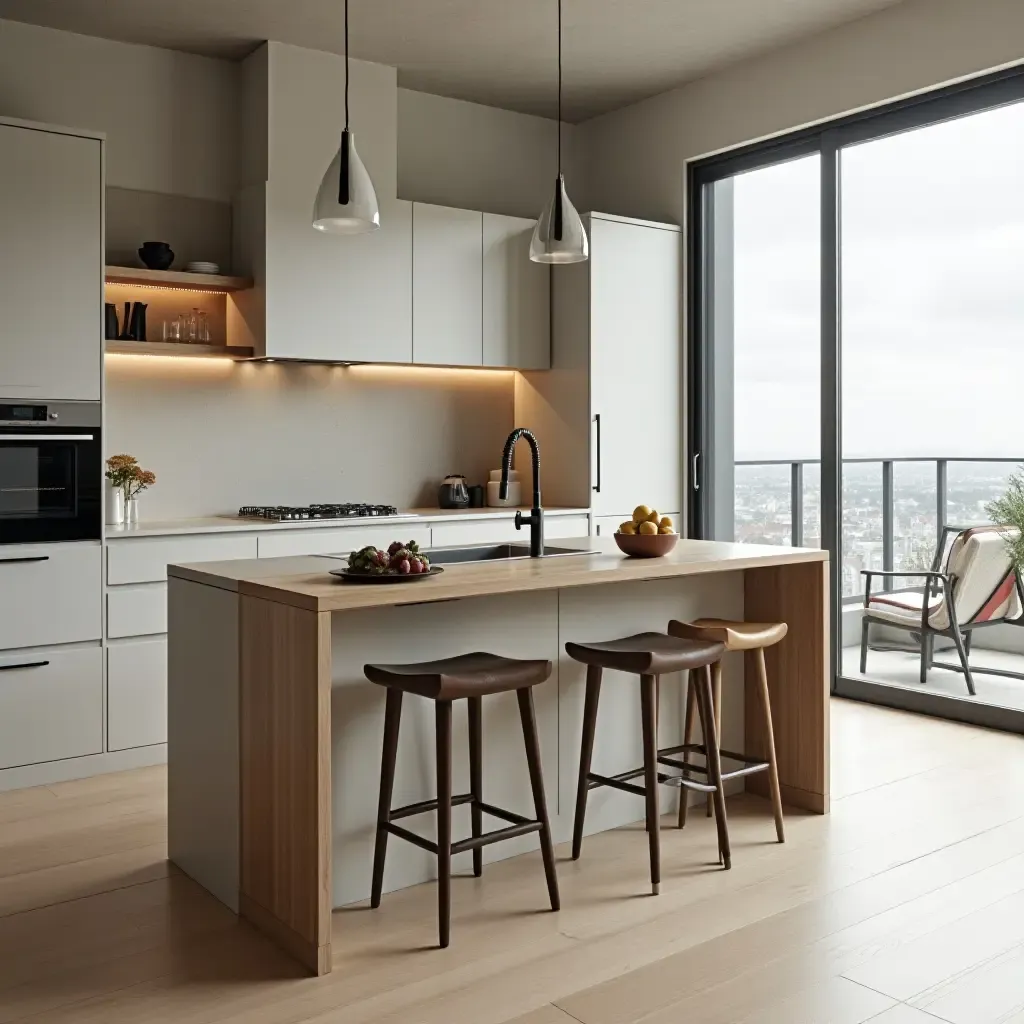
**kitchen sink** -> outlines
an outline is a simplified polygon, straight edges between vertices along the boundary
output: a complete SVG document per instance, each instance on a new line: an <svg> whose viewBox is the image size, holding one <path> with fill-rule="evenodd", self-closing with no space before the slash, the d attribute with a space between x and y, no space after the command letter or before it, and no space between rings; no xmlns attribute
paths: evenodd
<svg viewBox="0 0 1024 1024"><path fill-rule="evenodd" d="M507 543L461 547L433 548L424 551L431 563L439 565L530 558L530 549L528 544L511 544ZM593 551L554 546L544 546L543 557L595 554Z"/></svg>

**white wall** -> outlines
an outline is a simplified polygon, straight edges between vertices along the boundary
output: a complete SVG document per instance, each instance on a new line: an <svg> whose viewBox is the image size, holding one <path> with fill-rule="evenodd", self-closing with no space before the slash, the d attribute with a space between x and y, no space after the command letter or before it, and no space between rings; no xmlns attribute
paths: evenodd
<svg viewBox="0 0 1024 1024"><path fill-rule="evenodd" d="M107 135L107 185L115 187L229 202L237 180L238 97L238 66L226 62L156 48L125 44L0 19L0 114L102 132Z"/></svg>
<svg viewBox="0 0 1024 1024"><path fill-rule="evenodd" d="M587 122L579 131L586 152L593 208L613 213L682 223L685 160L807 125L1024 60L1024 3L1014 0L909 0L896 6L724 70L676 90Z"/></svg>
<svg viewBox="0 0 1024 1024"><path fill-rule="evenodd" d="M556 121L408 90L398 89L398 194L401 199L474 209L492 213L537 218L545 203L550 201L556 173ZM579 209L587 209L581 168L576 149L576 127L563 124L563 166L569 192Z"/></svg>
<svg viewBox="0 0 1024 1024"><path fill-rule="evenodd" d="M157 485L144 495L144 515L151 520L229 512L246 503L302 503L358 500L407 506L436 505L438 483L447 473L462 472L474 483L486 480L488 471L497 467L513 415L513 373L481 371L251 364L129 356L107 359L105 452L129 451L158 476Z"/></svg>

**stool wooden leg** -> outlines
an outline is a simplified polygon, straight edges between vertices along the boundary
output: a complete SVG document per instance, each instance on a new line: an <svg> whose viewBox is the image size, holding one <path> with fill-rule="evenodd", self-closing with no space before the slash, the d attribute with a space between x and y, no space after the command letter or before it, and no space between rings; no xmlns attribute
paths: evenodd
<svg viewBox="0 0 1024 1024"><path fill-rule="evenodd" d="M646 818L649 842L652 893L656 895L660 892L660 849L658 769L657 754L657 722L656 703L657 679L651 675L641 675L641 709L643 741L646 806Z"/></svg>
<svg viewBox="0 0 1024 1024"><path fill-rule="evenodd" d="M451 809L452 805L451 744L452 701L436 701L436 768L437 790L438 902L439 930L439 943L442 948L449 946L450 930L451 900L450 886L451 878Z"/></svg>
<svg viewBox="0 0 1024 1024"><path fill-rule="evenodd" d="M579 860L582 845L588 792L588 777L591 767L602 675L602 667L588 665L578 784L574 824L572 854L573 860Z"/></svg>
<svg viewBox="0 0 1024 1024"><path fill-rule="evenodd" d="M380 906L388 835L386 828L390 818L403 696L403 691L389 687L386 691L385 725L382 754L381 775L371 890L371 907L376 908Z"/></svg>
<svg viewBox="0 0 1024 1024"><path fill-rule="evenodd" d="M757 648L756 654L758 681L758 691L764 719L764 734L766 753L769 769L770 790L778 842L785 843L785 837L783 813L777 765L764 648Z"/></svg>
<svg viewBox="0 0 1024 1024"><path fill-rule="evenodd" d="M685 690L686 700L683 736L683 745L692 744L694 722L697 705L697 700L694 685L694 672L687 670L687 682ZM689 791L684 787L680 787L677 824L679 828L683 828L687 820ZM690 755L684 752L683 756L684 760Z"/></svg>
<svg viewBox="0 0 1024 1024"><path fill-rule="evenodd" d="M698 706L707 754L709 781L716 787L714 795L715 812L720 856L726 869L731 869L731 849L729 837L717 731L715 723L712 693L712 673L710 667L706 667L701 678L697 680Z"/></svg>
<svg viewBox="0 0 1024 1024"><path fill-rule="evenodd" d="M468 703L470 782L470 790L473 800L471 807L472 837L482 836L482 812L478 803L483 800L482 781L482 699L478 697L470 697ZM473 859L473 872L476 877L482 877L483 848L477 848L472 851Z"/></svg>
<svg viewBox="0 0 1024 1024"><path fill-rule="evenodd" d="M712 694L715 724L719 745L721 740L722 674L721 662L717 661L711 666ZM713 794L709 794L706 803L706 816L711 818L713 809Z"/></svg>
<svg viewBox="0 0 1024 1024"><path fill-rule="evenodd" d="M560 902L552 839L547 809L535 713L531 687L518 689L517 693L536 817L543 824L540 833L540 842L550 902L552 911L560 910Z"/></svg>

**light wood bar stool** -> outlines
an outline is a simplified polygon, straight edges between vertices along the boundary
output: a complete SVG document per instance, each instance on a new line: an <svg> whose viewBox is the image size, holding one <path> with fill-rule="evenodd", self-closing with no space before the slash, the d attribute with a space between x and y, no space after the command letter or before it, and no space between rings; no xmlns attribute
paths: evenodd
<svg viewBox="0 0 1024 1024"><path fill-rule="evenodd" d="M660 633L644 633L612 641L582 644L566 643L567 655L588 667L572 853L573 861L580 858L588 791L603 785L645 797L652 894L660 893L659 784L666 784L706 792L714 802L720 856L726 870L732 865L712 701L710 665L717 663L726 649L720 641L697 641L677 638ZM639 675L643 742L643 767L609 777L591 772L591 767L602 679L604 668ZM694 687L704 735L708 737L708 784L689 778L693 766L670 756L683 748L657 749L659 676L685 670L703 672ZM657 771L660 763L683 771L682 776L671 776ZM644 786L629 781L643 775Z"/></svg>
<svg viewBox="0 0 1024 1024"><path fill-rule="evenodd" d="M440 947L448 947L450 935L450 884L452 855L472 850L474 875L482 876L482 846L538 831L551 907L556 912L560 905L550 825L547 812L532 688L550 678L553 663L545 660L517 660L486 653L474 653L443 660L409 665L366 665L363 672L370 681L387 687L382 765L372 882L371 907L380 906L388 834L396 836L438 855L438 906ZM518 700L536 817L531 819L484 802L482 792L482 696L515 690ZM391 809L403 696L408 692L435 701L436 718L436 799ZM468 699L469 718L470 792L453 796L451 772L452 752L451 728L453 700ZM435 810L437 817L437 840L436 844L394 823L398 819ZM469 803L472 817L472 838L451 842L451 808ZM483 814L508 822L508 826L486 833L482 831Z"/></svg>
<svg viewBox="0 0 1024 1024"><path fill-rule="evenodd" d="M671 621L668 630L671 635L692 640L715 641L723 644L726 651L743 651L752 653L757 666L757 691L763 717L764 742L767 760L762 761L739 754L720 751L722 757L743 762L743 767L736 771L723 773L724 780L766 769L769 775L771 798L778 842L785 842L784 823L765 659L764 649L781 641L788 632L787 623L755 623L707 618L702 618L690 623ZM721 662L717 661L711 668L715 723L719 735L721 728ZM694 683L691 679L685 715L684 744L688 749L698 751L691 743L693 726ZM680 802L678 824L681 829L685 825L687 813L686 800ZM709 801L708 814L712 811Z"/></svg>

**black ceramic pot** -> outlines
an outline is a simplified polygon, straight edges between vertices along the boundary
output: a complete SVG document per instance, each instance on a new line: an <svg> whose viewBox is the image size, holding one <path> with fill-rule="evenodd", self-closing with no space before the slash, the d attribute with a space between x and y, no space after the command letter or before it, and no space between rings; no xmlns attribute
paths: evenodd
<svg viewBox="0 0 1024 1024"><path fill-rule="evenodd" d="M147 241L138 249L139 257L146 267L153 270L166 270L170 268L174 260L175 255L169 244L165 242Z"/></svg>

